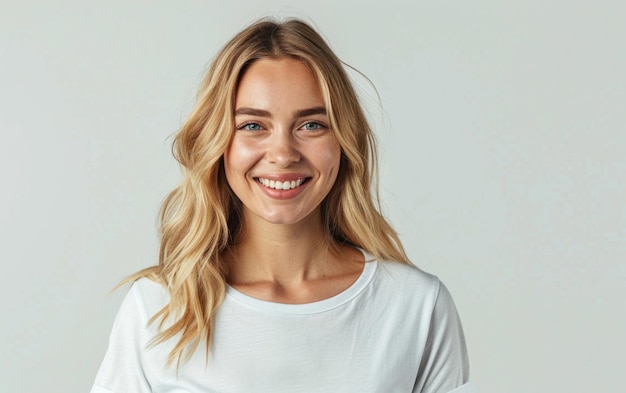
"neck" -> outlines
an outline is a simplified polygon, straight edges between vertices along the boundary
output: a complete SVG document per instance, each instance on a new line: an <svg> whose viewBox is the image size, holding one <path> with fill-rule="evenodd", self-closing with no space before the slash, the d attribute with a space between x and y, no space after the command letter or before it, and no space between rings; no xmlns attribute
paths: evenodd
<svg viewBox="0 0 626 393"><path fill-rule="evenodd" d="M324 274L331 254L331 250L319 217L313 217L305 222L287 225L267 223L252 219L244 220L240 233L235 244L231 249L227 258L229 266L229 281L241 283L256 281L289 282L302 281Z"/></svg>
<svg viewBox="0 0 626 393"><path fill-rule="evenodd" d="M327 238L319 215L314 215L296 224L279 225L248 217L244 215L241 230L236 242L224 255L224 259L228 266L227 281L237 289L250 296L274 302L299 304L312 302L331 297L345 290L358 278L362 271L364 264L363 256L361 252L349 246L336 244Z"/></svg>

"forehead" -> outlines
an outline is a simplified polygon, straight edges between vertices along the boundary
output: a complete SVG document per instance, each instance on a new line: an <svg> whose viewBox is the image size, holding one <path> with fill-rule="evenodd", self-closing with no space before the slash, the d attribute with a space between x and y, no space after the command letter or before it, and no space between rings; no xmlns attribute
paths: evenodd
<svg viewBox="0 0 626 393"><path fill-rule="evenodd" d="M291 58L282 58L278 59L267 59L257 60L249 66L243 74L237 87L235 107L249 107L268 110L285 108L298 109L316 106L324 106L324 102L319 84L312 70L302 61Z"/></svg>

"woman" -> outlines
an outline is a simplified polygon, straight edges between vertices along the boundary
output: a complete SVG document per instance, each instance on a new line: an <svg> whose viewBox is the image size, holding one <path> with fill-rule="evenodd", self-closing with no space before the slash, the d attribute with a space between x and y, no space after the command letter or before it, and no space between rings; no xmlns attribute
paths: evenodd
<svg viewBox="0 0 626 393"><path fill-rule="evenodd" d="M341 62L312 28L297 19L279 23L265 20L255 23L235 36L215 58L200 89L197 105L175 139L174 152L184 171L183 181L165 200L161 214L161 244L159 264L129 277L134 282L118 313L108 350L91 392L469 392L467 355L461 326L449 292L435 278L410 265L397 235L379 212L371 194L375 163L373 136Z"/></svg>

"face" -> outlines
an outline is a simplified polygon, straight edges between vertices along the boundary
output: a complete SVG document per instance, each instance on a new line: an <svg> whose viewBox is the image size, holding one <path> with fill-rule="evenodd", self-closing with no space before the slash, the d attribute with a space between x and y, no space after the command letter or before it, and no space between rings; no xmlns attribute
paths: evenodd
<svg viewBox="0 0 626 393"><path fill-rule="evenodd" d="M286 58L275 60L265 59L254 62L243 74L236 94L234 134L224 156L224 164L227 181L234 192L243 203L243 219L276 224L294 224L320 219L320 203L328 194L336 180L339 167L341 150L330 125L321 91L312 71L301 61Z"/></svg>

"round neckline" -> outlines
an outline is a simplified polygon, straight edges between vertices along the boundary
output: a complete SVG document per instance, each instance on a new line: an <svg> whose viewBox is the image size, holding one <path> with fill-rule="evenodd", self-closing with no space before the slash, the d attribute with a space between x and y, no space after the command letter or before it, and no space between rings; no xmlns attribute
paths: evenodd
<svg viewBox="0 0 626 393"><path fill-rule="evenodd" d="M286 314L299 315L321 313L338 307L348 302L359 295L372 279L377 268L379 262L371 255L362 249L358 249L363 253L365 260L364 266L358 278L346 289L334 296L314 302L297 304L280 303L260 299L247 295L231 286L227 284L226 291L226 297L257 310L277 314Z"/></svg>

